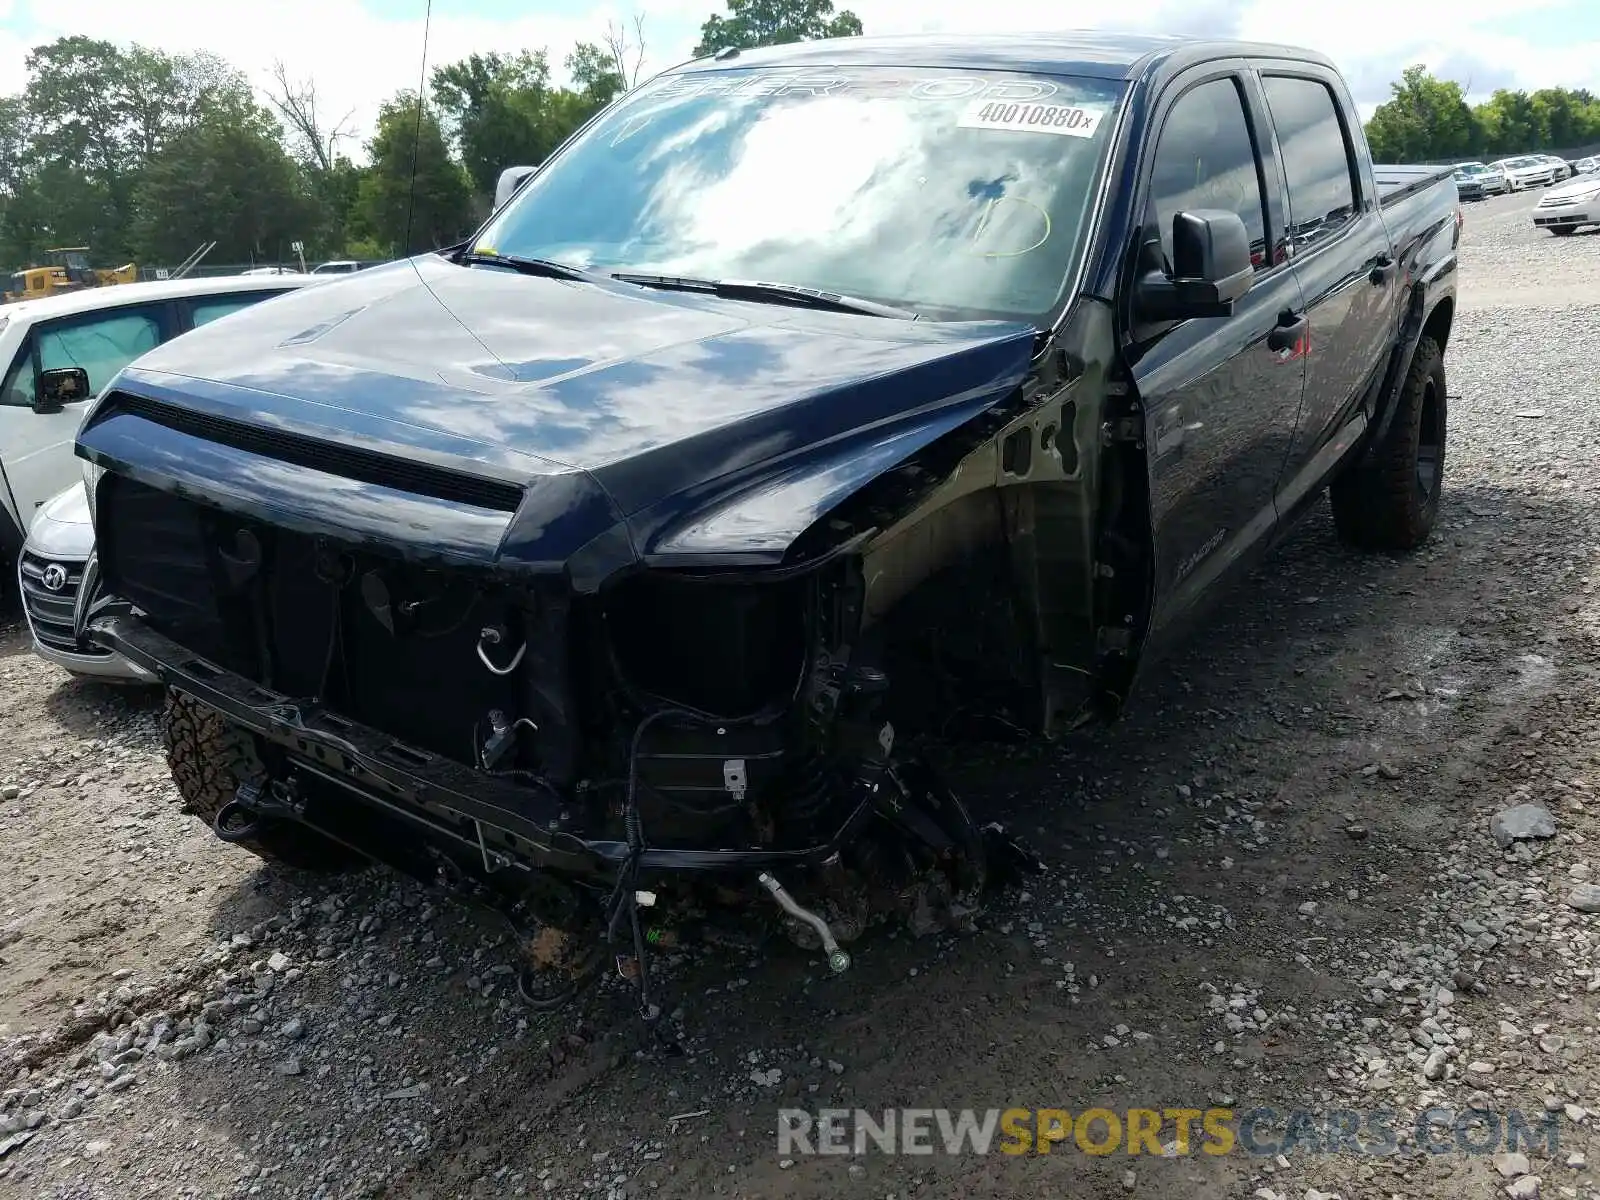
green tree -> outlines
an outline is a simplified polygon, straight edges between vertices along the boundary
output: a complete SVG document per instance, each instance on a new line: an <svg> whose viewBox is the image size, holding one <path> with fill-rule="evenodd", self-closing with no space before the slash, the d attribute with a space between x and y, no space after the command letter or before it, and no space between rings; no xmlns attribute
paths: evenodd
<svg viewBox="0 0 1600 1200"><path fill-rule="evenodd" d="M1477 114L1483 130L1486 153L1515 153L1544 147L1550 138L1546 115L1536 108L1526 92L1498 89L1485 104L1478 106Z"/></svg>
<svg viewBox="0 0 1600 1200"><path fill-rule="evenodd" d="M1521 153L1576 149L1600 142L1600 100L1584 89L1544 88L1531 93L1503 88L1477 106L1469 107L1460 84L1435 78L1421 64L1406 69L1401 80L1391 85L1393 97L1377 109L1365 129L1375 158L1389 161L1488 158Z"/></svg>
<svg viewBox="0 0 1600 1200"><path fill-rule="evenodd" d="M1402 161L1433 158L1463 158L1477 151L1481 139L1478 123L1458 83L1434 78L1422 64L1406 68L1400 81L1391 85L1392 99L1379 106L1365 128L1373 156L1380 161Z"/></svg>
<svg viewBox="0 0 1600 1200"><path fill-rule="evenodd" d="M113 43L75 35L32 49L25 60L29 78L24 97L32 122L31 156L40 161L74 163L89 174L106 181L121 175L126 166L122 134L126 108L122 53Z"/></svg>
<svg viewBox="0 0 1600 1200"><path fill-rule="evenodd" d="M7 200L0 228L0 242L6 262L16 267L43 263L46 249L64 245L112 246L125 248L123 217L102 181L65 161L50 161L33 165L19 182L13 195Z"/></svg>
<svg viewBox="0 0 1600 1200"><path fill-rule="evenodd" d="M319 220L303 234L308 257L349 256L347 244L362 170L339 151L339 143L351 137L350 127L354 109L334 120L321 102L314 80L294 78L281 60L274 64L265 94L283 124L287 147L317 204Z"/></svg>
<svg viewBox="0 0 1600 1200"><path fill-rule="evenodd" d="M135 200L143 171L168 145L214 115L229 121L255 107L248 80L215 55L176 56L137 45L125 47L83 36L73 36L35 47L27 56L28 80L20 102L26 114L27 140L20 157L23 178L15 184L13 202L8 203L3 234L8 258L36 262L38 243L88 243L99 265L117 265L130 255L134 242Z"/></svg>
<svg viewBox="0 0 1600 1200"><path fill-rule="evenodd" d="M430 85L435 103L478 197L491 197L500 172L509 165L542 163L570 134L622 88L621 76L608 67L604 52L581 44L566 60L579 91L552 86L547 55L542 51L505 55L494 53L478 55L434 69Z"/></svg>
<svg viewBox="0 0 1600 1200"><path fill-rule="evenodd" d="M563 62L578 93L596 109L607 104L628 86L618 66L616 58L608 51L592 43L578 43Z"/></svg>
<svg viewBox="0 0 1600 1200"><path fill-rule="evenodd" d="M460 164L452 158L438 118L414 91L402 91L380 108L374 136L367 146L372 165L359 181L352 219L352 234L390 248L392 253L415 254L450 244L469 231L473 213L469 181Z"/></svg>
<svg viewBox="0 0 1600 1200"><path fill-rule="evenodd" d="M0 96L0 205L4 205L16 192L26 175L28 153L30 144L30 115L22 95L12 96Z"/></svg>
<svg viewBox="0 0 1600 1200"><path fill-rule="evenodd" d="M242 107L221 108L168 140L144 166L135 194L132 240L140 255L150 261L178 261L187 255L202 236L218 242L212 256L221 263L290 258L289 244L321 225L321 214L300 170L286 153L277 121L248 99Z"/></svg>
<svg viewBox="0 0 1600 1200"><path fill-rule="evenodd" d="M850 11L835 12L832 0L728 0L728 15L711 15L702 26L700 42L692 52L696 59L730 47L744 49L836 37L860 36L863 31L861 20Z"/></svg>

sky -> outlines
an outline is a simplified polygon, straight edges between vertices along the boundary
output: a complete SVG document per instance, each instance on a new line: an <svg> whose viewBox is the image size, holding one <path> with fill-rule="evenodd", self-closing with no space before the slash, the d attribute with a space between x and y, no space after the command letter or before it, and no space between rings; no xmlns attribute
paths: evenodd
<svg viewBox="0 0 1600 1200"><path fill-rule="evenodd" d="M1592 0L1337 0L1318 8L1258 0L1127 0L1086 11L1045 0L1014 0L999 8L969 0L843 0L870 33L999 32L1096 27L1135 31L1243 37L1309 46L1329 54L1342 68L1365 114L1389 95L1389 85L1409 63L1423 63L1437 75L1461 81L1474 101L1485 98L1496 88L1585 87L1600 93L1600 4ZM227 0L0 0L0 94L22 89L28 48L65 34L83 34L178 52L206 49L221 55L261 86L276 60L285 62L292 77L314 79L325 115L336 120L348 113L356 141L341 148L355 157L382 100L420 80L426 0L265 0L247 5ZM701 23L723 0L634 0L639 8L594 0L434 0L427 62L438 65L477 51L547 48L556 69L576 40L598 41L610 22L630 24L638 12L645 13L645 74L682 62L696 43ZM1293 29L1291 13L1305 24Z"/></svg>

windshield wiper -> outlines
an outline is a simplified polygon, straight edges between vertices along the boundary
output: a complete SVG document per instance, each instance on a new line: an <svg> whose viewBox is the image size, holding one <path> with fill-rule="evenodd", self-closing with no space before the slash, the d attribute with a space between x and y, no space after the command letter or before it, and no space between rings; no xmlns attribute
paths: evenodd
<svg viewBox="0 0 1600 1200"><path fill-rule="evenodd" d="M741 299L761 303L779 303L830 311L916 321L920 315L913 311L868 300L796 285L752 281L705 279L622 272L613 272L612 279L656 289L701 292L732 299Z"/></svg>
<svg viewBox="0 0 1600 1200"><path fill-rule="evenodd" d="M479 251L472 251L459 256L456 260L460 264L479 264L508 268L523 274L557 279L595 283L605 282L606 277L573 265L553 260Z"/></svg>

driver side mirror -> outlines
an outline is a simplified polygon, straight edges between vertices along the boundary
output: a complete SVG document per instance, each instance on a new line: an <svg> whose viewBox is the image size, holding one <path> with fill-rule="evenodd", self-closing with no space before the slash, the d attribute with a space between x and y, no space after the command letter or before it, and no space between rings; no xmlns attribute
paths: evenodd
<svg viewBox="0 0 1600 1200"><path fill-rule="evenodd" d="M32 405L33 411L43 414L57 412L65 405L89 398L91 393L90 380L87 370L81 367L62 367L43 370L37 377Z"/></svg>
<svg viewBox="0 0 1600 1200"><path fill-rule="evenodd" d="M1234 303L1248 292L1254 277L1249 235L1239 214L1227 210L1201 209L1176 213L1173 219L1173 270L1170 275L1158 270L1147 271L1135 286L1135 308L1142 321L1159 322L1232 315Z"/></svg>

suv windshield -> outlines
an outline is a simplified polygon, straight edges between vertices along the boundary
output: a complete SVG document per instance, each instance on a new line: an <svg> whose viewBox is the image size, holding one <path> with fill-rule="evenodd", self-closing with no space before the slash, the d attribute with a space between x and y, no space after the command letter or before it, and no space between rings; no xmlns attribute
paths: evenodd
<svg viewBox="0 0 1600 1200"><path fill-rule="evenodd" d="M668 76L624 99L540 170L473 243L480 252L554 261L600 270L798 285L892 304L937 319L1000 317L1043 323L1056 308L1080 258L1123 84L1104 80L903 68L722 70Z"/></svg>

